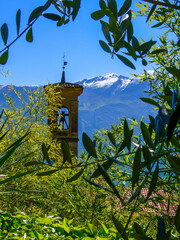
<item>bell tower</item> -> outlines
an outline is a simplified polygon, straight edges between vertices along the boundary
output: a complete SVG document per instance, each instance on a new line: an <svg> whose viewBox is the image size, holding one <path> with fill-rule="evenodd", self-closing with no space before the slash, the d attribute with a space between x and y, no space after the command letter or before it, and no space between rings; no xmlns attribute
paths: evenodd
<svg viewBox="0 0 180 240"><path fill-rule="evenodd" d="M61 96L62 101L59 105L59 109L54 113L55 115L56 122L54 124L54 120L53 119L53 123L56 127L53 131L53 137L57 139L60 143L63 140L67 141L69 145L70 149L75 156L79 155L78 154L78 140L79 142L78 135L78 96L82 95L83 90L82 86L74 83L66 82L65 77L65 67L67 64L67 62L63 60L63 69L62 73L61 82L59 83L52 84L53 88L54 87L56 92L58 92ZM50 119L48 119L48 124L52 123Z"/></svg>

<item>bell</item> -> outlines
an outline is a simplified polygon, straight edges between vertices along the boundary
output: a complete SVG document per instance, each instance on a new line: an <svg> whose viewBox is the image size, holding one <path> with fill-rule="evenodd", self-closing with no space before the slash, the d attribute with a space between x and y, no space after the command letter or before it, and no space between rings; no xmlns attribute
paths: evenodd
<svg viewBox="0 0 180 240"><path fill-rule="evenodd" d="M62 130L64 130L69 128L68 124L66 120L66 117L70 115L67 113L64 112L66 111L63 111L58 115L61 116L60 120L58 125L61 126L62 126Z"/></svg>

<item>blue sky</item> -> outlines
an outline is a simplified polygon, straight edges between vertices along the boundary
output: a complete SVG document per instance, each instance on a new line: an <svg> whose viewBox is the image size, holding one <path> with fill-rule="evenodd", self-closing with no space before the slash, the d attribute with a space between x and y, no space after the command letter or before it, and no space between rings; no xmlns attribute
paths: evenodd
<svg viewBox="0 0 180 240"><path fill-rule="evenodd" d="M104 40L104 37L101 31L101 26L99 22L91 19L90 14L99 9L99 0L82 0L81 8L77 17L74 22L71 22L64 26L57 27L55 22L42 17L37 21L33 27L34 40L32 44L25 41L25 35L10 48L8 61L4 68L5 71L9 71L12 75L12 77L6 77L0 76L0 84L27 85L32 85L52 83L60 81L61 77L63 58L64 53L65 53L68 64L66 68L66 80L69 82L75 82L84 79L106 74L112 72L129 77L131 73L139 73L143 71L143 67L140 62L135 62L136 70L132 70L124 65L116 58L112 59L110 55L102 50L99 44L99 40ZM25 0L1 0L0 21L1 26L5 21L8 25L9 29L9 42L16 36L16 25L15 21L16 11L20 8L22 12L21 21L21 31L25 28L30 14L33 9L45 3L45 1ZM134 22L134 28L135 36L141 37L146 40L149 40L151 36L156 40L159 33L158 29L153 30L147 26L144 18L138 18L132 22ZM152 69L152 65L148 65L145 69ZM3 44L0 40L0 49L3 49ZM118 1L120 4L122 1Z"/></svg>

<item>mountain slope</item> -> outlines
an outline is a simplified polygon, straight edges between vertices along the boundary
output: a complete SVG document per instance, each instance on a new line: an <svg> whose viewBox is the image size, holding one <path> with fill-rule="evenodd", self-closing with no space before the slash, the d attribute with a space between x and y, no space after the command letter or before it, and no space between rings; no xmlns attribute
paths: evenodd
<svg viewBox="0 0 180 240"><path fill-rule="evenodd" d="M139 98L145 96L144 90L148 88L147 83L141 83L135 78L130 79L126 77L117 75L112 73L113 74L109 74L95 78L89 79L85 79L76 83L81 84L85 87L83 93L79 98L79 128L80 132L84 131L90 134L90 133L95 132L95 129L104 128L108 128L117 121L119 117L126 117L130 118L134 117L140 120L143 115L147 117L152 109L149 105L141 101Z"/></svg>
<svg viewBox="0 0 180 240"><path fill-rule="evenodd" d="M110 125L115 123L121 117L125 117L130 118L134 117L139 121L143 115L147 117L152 110L151 106L141 101L139 98L145 96L143 91L148 88L147 83L141 83L135 78L130 79L130 78L119 75L112 73L105 75L89 79L85 79L81 81L77 82L77 84L81 84L84 88L83 94L79 98L79 137L80 141L79 148L82 149L82 145L81 140L82 132L85 132L90 135L100 128L108 129ZM8 92L8 90L9 86L0 86L0 107L7 107L7 104L3 94ZM23 89L25 88L31 91L37 89L37 86L13 86L17 92L19 90L22 94L26 96L26 91ZM18 99L12 91L8 93L13 96L12 98L18 108L19 104Z"/></svg>

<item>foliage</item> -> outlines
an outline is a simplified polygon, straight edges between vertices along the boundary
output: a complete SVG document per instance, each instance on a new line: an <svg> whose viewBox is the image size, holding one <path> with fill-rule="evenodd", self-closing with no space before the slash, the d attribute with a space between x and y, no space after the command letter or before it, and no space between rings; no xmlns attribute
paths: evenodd
<svg viewBox="0 0 180 240"><path fill-rule="evenodd" d="M7 118L6 123L2 130L5 135L1 142L1 149L6 149L8 144L12 144L15 139L20 137L22 133L29 130L28 138L26 136L26 141L17 148L16 153L7 159L7 163L11 165L3 172L11 176L25 172L33 172L27 176L17 179L11 181L11 183L4 184L4 190L7 194L2 197L5 201L1 201L1 209L13 213L18 208L27 213L32 214L39 211L43 214L55 214L58 212L61 217L71 216L75 222L83 223L88 219L93 223L99 224L100 219L107 213L106 206L109 206L109 200L103 201L104 193L96 193L88 183L78 180L79 187L77 190L77 181L70 183L69 182L76 180L71 178L77 171L73 168L77 168L78 164L77 159L71 157L70 153L62 155L60 149L58 150L59 143L52 139L51 131L57 126L50 126L51 128L47 125L47 117L53 122L55 122L56 112L58 112L61 100L59 92L56 97L56 88L51 89L51 85L46 87L46 92L41 87L32 92L26 89L24 96L11 86L10 92L5 95L9 108L3 109ZM19 102L13 102L10 94L15 94ZM54 108L49 109L47 102ZM109 220L109 215L107 215L106 220ZM66 152L70 148L64 148ZM71 161L67 161L70 156ZM7 136L6 131L9 131ZM52 164L52 158L54 163Z"/></svg>
<svg viewBox="0 0 180 240"><path fill-rule="evenodd" d="M53 119L53 111L59 107L60 107L60 95L56 93L54 88L51 92L51 96L48 96L43 89L38 88L31 92L27 89L25 89L25 95L21 95L20 91L16 91L11 85L11 94L14 93L19 102L20 107L15 105L18 103L13 102L11 95L9 93L5 94L6 101L8 105L8 108L4 109L4 114L6 118L6 123L3 128L3 133L7 131L10 133L5 136L1 144L1 149L4 149L16 139L20 137L24 133L27 131L30 131L28 140L20 147L17 156L17 158L21 157L21 154L28 154L33 153L33 159L42 161L42 153L41 147L43 143L48 146L51 142L51 147L53 147L52 137L51 134L51 130L47 124L47 116ZM55 103L53 109L48 109L48 101L56 101L56 106ZM28 159L32 158L30 155ZM13 157L16 159L16 156Z"/></svg>
<svg viewBox="0 0 180 240"><path fill-rule="evenodd" d="M108 195L114 195L119 201L122 208L121 212L128 207L131 208L129 219L124 227L113 214L113 221L116 227L123 239L128 239L126 232L134 214L142 204L147 204L151 201L157 204L157 199L154 194L161 198L159 192L162 188L166 192L168 190L173 199L175 205L179 203L179 132L179 85L179 48L178 44L179 38L179 27L178 16L179 12L172 5L167 8L163 8L161 4L154 6L149 10L148 4L141 4L140 15L147 14L147 21L153 22L152 20L158 21L155 27L165 25L168 29L160 39L160 45L158 48L154 47L153 52L149 52L150 48L155 44L146 43L142 44L149 56L158 65L152 77L146 71L144 76L140 76L143 80L150 82L150 89L148 92L153 98L143 98L142 100L148 103L155 105L158 112L156 117L149 116L149 124L142 121L138 124L139 132L135 133L133 125L129 126L127 119L123 119L123 128L118 139L114 132L109 132L105 135L109 138L111 148L105 139L105 147L102 146L103 142L102 140L97 143L97 135L93 141L83 132L83 144L91 160L91 164L97 162L97 169L91 174L90 178L84 177L85 180L92 185L106 191ZM106 6L105 1L100 1L101 10L92 14L92 17L96 20L100 19L105 16L110 17L109 7L112 16L118 18L116 1L108 1L108 6ZM118 184L123 190L123 182L124 176L120 174L120 180L115 181L112 168L113 164L118 165L123 168L130 167L126 174L126 182L131 185L131 191L127 190L123 196L120 192ZM168 239L172 238L171 233L173 225L169 226L170 230L166 231L166 225L164 219L159 217L158 220L156 239ZM100 45L106 52L113 53L108 46L115 47L111 43L110 29L112 21L108 23L101 21L103 32L108 42L109 46L104 42L100 40ZM135 239L153 239L147 237L144 232L136 222L135 224L136 228ZM176 207L175 226L179 233L179 207ZM167 36L168 32L173 32L177 38L176 43L173 39L168 40ZM142 190L147 188L147 195L142 199ZM144 50L136 45L136 49L142 55ZM128 158L128 164L124 160L124 155ZM93 180L98 177L100 181ZM115 39L115 31L112 31ZM169 197L168 202L172 201ZM130 178L127 177L130 172ZM119 23L123 24L120 19ZM135 145L134 149L131 145ZM82 170L84 165L81 165Z"/></svg>
<svg viewBox="0 0 180 240"><path fill-rule="evenodd" d="M76 224L72 224L72 220L68 220L67 218L62 219L62 218L55 216L41 216L37 214L33 214L29 216L24 213L19 211L16 215L12 215L7 213L0 213L0 223L1 227L0 234L2 239L62 239L80 239L84 240L97 239L117 239L118 236L119 238L119 234L114 227L102 224L98 230L94 224L88 223L83 225Z"/></svg>
<svg viewBox="0 0 180 240"><path fill-rule="evenodd" d="M48 216L50 215L40 215L39 213L28 215L25 213L17 210L16 214L12 215L12 214L0 212L0 227L1 225L0 235L2 239L62 239L79 239L83 240L100 239L107 239L111 240L116 239L121 239L118 230L110 224L105 224L101 223L98 227L94 224L88 222L82 225L78 223L74 223L73 220L69 220L66 218L62 218L58 216L54 215ZM128 235L130 240L134 239L134 236L138 236L139 232L143 231L138 224L134 224L136 225L131 225L130 231L126 234ZM113 220L118 224L117 220Z"/></svg>
<svg viewBox="0 0 180 240"><path fill-rule="evenodd" d="M2 126L1 129L1 138L0 145L2 153L1 154L2 158L1 169L3 181L2 180L3 187L1 188L1 209L6 208L13 210L18 204L23 206L23 202L28 198L32 198L35 193L38 195L43 193L41 188L34 189L35 184L31 184L34 180L38 181L36 174L41 170L50 168L52 164L52 159L57 162L57 154L59 159L58 146L55 140L52 140L51 130L47 124L47 119L48 115L53 120L55 110L59 109L61 101L59 93L49 87L49 94L45 93L44 89L40 88L32 92L31 92L26 89L25 95L23 96L11 86L11 94L14 93L19 101L20 108L16 106L17 102L14 103L10 94L6 93L6 100L9 105L9 108L3 109L4 113L0 120ZM46 156L44 151L51 148L49 163L45 165ZM48 107L48 100L55 107L50 110ZM35 167L32 168L32 162ZM55 104L51 102L55 100ZM12 154L15 150L16 154ZM6 166L4 166L4 162L6 162ZM2 194L4 191L7 194ZM9 181L7 177L7 176L9 176ZM56 151L53 150L55 147Z"/></svg>
<svg viewBox="0 0 180 240"><path fill-rule="evenodd" d="M1 187L1 192L2 198L8 193L12 193L15 191L19 191L16 189L10 189L6 186L10 185L15 179L15 181L35 172L37 171L35 170L27 170L19 172L16 174L7 174L8 170L13 167L24 158L28 157L25 154L20 157L22 158L16 159L16 161L9 162L9 158L11 158L17 150L23 143L27 141L27 137L29 134L28 130L26 133L17 139L15 140L10 144L2 149L2 151L0 154L0 169L1 173L0 177L1 179L0 183ZM1 136L0 139L1 144L4 140L4 139L8 134L8 130L4 132L3 132L5 124L6 124L7 119L6 117L3 121L3 110L0 115L1 124L0 131Z"/></svg>

